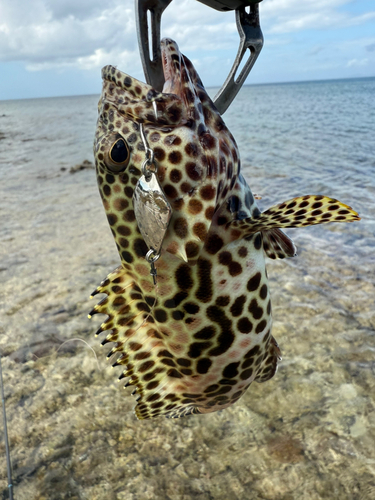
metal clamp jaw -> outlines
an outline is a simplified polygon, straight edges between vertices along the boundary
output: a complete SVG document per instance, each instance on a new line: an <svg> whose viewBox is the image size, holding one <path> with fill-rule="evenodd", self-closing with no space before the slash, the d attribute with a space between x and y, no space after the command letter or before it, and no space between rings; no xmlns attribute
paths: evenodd
<svg viewBox="0 0 375 500"><path fill-rule="evenodd" d="M214 103L221 114L225 112L241 88L253 66L263 46L263 35L260 27L259 16L259 0L197 0L219 11L235 10L237 27L240 38L240 44L236 58L229 74L222 87L214 99ZM160 45L160 30L162 13L173 0L135 0L137 25L138 42L146 81L161 92L164 82ZM238 76L237 71L248 48L250 52L247 60ZM148 14L150 14L151 24L151 39L152 59L150 59L150 48ZM246 7L250 7L250 12L246 12Z"/></svg>

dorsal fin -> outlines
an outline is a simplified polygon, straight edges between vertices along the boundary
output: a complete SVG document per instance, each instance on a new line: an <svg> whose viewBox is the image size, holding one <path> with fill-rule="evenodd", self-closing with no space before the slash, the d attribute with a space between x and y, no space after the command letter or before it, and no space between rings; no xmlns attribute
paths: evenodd
<svg viewBox="0 0 375 500"><path fill-rule="evenodd" d="M106 358L118 355L112 367L121 366L123 371L118 378L127 380L125 387L132 385L136 387L132 394L136 397L137 404L135 410L138 419L146 419L161 415L172 418L180 417L193 413L199 413L195 405L186 405L186 397L177 395L176 387L181 383L183 367L176 363L177 356L172 353L170 347L170 340L172 332L163 323L162 311L156 291L146 295L141 290L136 283L135 278L129 271L120 266L107 277L91 295L102 293L108 295L96 305L90 313L89 317L97 313L109 315L107 319L100 325L97 334L107 331L107 335L101 345L112 343L112 347Z"/></svg>

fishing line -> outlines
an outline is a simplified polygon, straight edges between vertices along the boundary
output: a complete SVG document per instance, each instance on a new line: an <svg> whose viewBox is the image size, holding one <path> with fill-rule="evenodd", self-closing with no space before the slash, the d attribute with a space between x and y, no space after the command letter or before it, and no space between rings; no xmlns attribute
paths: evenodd
<svg viewBox="0 0 375 500"><path fill-rule="evenodd" d="M2 405L3 411L4 433L4 437L6 453L7 469L9 495L9 500L13 500L13 493L12 474L9 445L7 427L7 423L5 403L4 388L3 384L2 367L1 362L2 354L0 351L0 375L1 389Z"/></svg>
<svg viewBox="0 0 375 500"><path fill-rule="evenodd" d="M56 353L67 343L73 341L80 341L87 345L88 348L91 349L94 354L98 370L100 373L100 367L96 353L92 346L89 345L84 339L78 338L71 338L73 339L68 339L61 344L56 351Z"/></svg>

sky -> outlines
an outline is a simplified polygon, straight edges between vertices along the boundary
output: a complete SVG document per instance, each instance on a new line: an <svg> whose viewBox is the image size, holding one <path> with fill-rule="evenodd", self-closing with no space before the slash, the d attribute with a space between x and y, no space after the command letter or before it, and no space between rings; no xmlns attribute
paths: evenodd
<svg viewBox="0 0 375 500"><path fill-rule="evenodd" d="M0 99L13 99L92 94L99 94L101 90L100 68L109 63L132 76L144 80L137 43L134 0L0 0ZM260 20L265 41L263 49L246 83L267 83L375 76L375 0L263 0L260 4ZM219 12L194 0L173 0L164 13L162 19L162 35L176 40L182 52L192 60L205 86L220 86L229 72L238 49L239 37L233 12Z"/></svg>

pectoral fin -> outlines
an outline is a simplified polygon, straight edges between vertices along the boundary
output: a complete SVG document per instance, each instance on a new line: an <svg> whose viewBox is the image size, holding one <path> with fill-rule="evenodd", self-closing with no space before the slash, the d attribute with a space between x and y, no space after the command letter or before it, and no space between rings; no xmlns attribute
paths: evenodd
<svg viewBox="0 0 375 500"><path fill-rule="evenodd" d="M267 381L273 377L277 371L278 361L282 359L280 349L275 339L271 337L268 348L268 350L259 368L259 370L254 380L259 383L262 383Z"/></svg>
<svg viewBox="0 0 375 500"><path fill-rule="evenodd" d="M282 229L296 227L301 227L331 222L350 222L360 220L358 213L348 206L334 199L320 195L308 195L289 200L274 206L257 216L231 222L230 227L242 230L244 237L260 231L268 231L277 228Z"/></svg>
<svg viewBox="0 0 375 500"><path fill-rule="evenodd" d="M263 248L268 257L274 259L280 259L297 256L297 249L293 242L281 229L275 228L276 229L264 230L262 231L263 241Z"/></svg>

